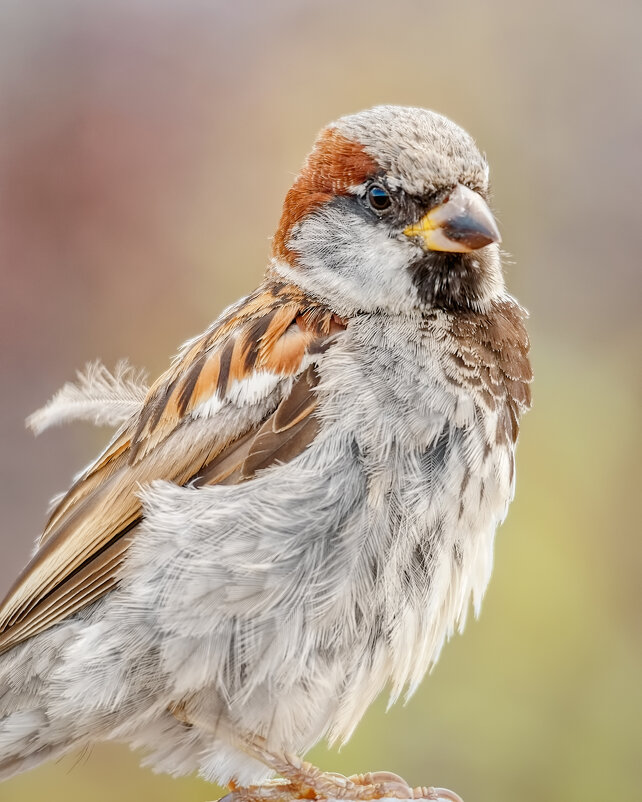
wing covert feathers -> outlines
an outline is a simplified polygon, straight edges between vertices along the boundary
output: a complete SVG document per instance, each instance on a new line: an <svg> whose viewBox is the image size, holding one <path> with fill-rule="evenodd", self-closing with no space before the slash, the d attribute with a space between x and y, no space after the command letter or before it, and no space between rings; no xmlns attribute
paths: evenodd
<svg viewBox="0 0 642 802"><path fill-rule="evenodd" d="M317 405L315 389L319 380L316 371L311 364L296 380L290 392L258 430L252 430L240 438L200 471L193 482L198 486L217 484L233 484L253 478L258 470L289 461L302 452L314 439L318 430L318 420L312 415Z"/></svg>
<svg viewBox="0 0 642 802"><path fill-rule="evenodd" d="M118 582L120 569L142 515L138 489L159 478L182 484L233 484L252 479L258 470L293 459L312 442L317 433L315 356L323 352L347 323L305 297L298 288L268 281L240 304L230 309L202 336L186 344L168 371L151 386L137 413L115 437L102 455L81 474L51 513L37 551L0 606L0 652L40 632L99 598ZM221 431L216 414L223 407L248 408L246 428L237 423L235 431ZM111 376L100 365L97 375L104 379L107 398L130 380L133 395L140 392L141 383L128 373ZM62 414L63 404L39 428L79 415ZM92 373L79 377L79 389L88 389ZM264 405L274 396L274 407Z"/></svg>

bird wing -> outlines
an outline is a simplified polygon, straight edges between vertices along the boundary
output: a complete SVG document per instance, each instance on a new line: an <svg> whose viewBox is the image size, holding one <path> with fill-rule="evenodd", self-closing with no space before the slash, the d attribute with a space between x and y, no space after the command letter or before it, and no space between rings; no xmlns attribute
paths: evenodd
<svg viewBox="0 0 642 802"><path fill-rule="evenodd" d="M98 599L118 582L123 561L142 515L139 489L160 478L184 485L230 484L250 480L259 469L295 458L315 438L318 423L314 415L317 378L315 364L346 323L294 287L267 282L253 294L225 312L206 333L185 345L168 371L153 384L139 413L117 434L102 455L82 473L52 511L35 554L0 605L0 652L38 633Z"/></svg>

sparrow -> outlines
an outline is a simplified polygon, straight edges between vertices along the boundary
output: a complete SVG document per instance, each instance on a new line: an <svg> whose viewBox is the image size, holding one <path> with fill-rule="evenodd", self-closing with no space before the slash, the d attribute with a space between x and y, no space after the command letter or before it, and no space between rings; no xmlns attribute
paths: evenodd
<svg viewBox="0 0 642 802"><path fill-rule="evenodd" d="M97 740L121 740L145 751L149 765L176 775L197 771L206 779L229 785L238 799L298 796L369 798L440 794L410 787L387 771L349 779L320 772L300 758L318 740L346 741L376 695L389 685L392 701L412 694L454 630L463 628L471 600L477 613L491 573L494 536L514 494L516 446L520 416L530 405L531 371L524 310L506 290L501 265L499 230L488 204L489 166L470 135L442 115L419 108L380 106L338 119L322 130L285 200L265 278L256 290L224 311L208 330L184 345L168 370L148 388L140 375L121 365L114 376L96 364L29 420L35 430L80 417L119 427L105 451L75 478L69 490L55 501L34 555L0 605L0 780ZM277 772L281 785L265 784Z"/></svg>

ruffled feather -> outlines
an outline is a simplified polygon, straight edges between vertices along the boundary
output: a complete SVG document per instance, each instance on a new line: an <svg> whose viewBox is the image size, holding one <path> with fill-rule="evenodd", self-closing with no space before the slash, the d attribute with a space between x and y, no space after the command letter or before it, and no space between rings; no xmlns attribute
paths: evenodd
<svg viewBox="0 0 642 802"><path fill-rule="evenodd" d="M116 426L122 424L140 411L148 391L145 371L137 371L125 360L117 363L113 374L99 361L88 363L83 371L77 371L77 382L67 382L45 406L35 412L26 419L26 424L37 436L50 427L73 421L82 420L91 422L96 425Z"/></svg>

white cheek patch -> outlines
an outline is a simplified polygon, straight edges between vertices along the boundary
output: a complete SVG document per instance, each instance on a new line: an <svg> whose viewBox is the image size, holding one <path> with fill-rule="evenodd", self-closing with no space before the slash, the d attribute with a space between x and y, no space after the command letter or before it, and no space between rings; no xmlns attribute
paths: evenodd
<svg viewBox="0 0 642 802"><path fill-rule="evenodd" d="M276 270L312 294L322 297L340 314L349 314L356 309L371 311L381 309L396 311L412 306L417 300L416 290L407 269L410 251L415 247L408 240L391 238L387 229L374 223L366 223L359 215L328 206L310 215L293 228L288 246L298 254L296 269L278 261L274 266Z"/></svg>
<svg viewBox="0 0 642 802"><path fill-rule="evenodd" d="M215 416L223 407L230 404L237 407L241 407L256 404L273 392L277 385L284 377L272 371L260 370L243 379L233 381L227 391L226 395L221 398L215 393L209 398L201 403L193 410L192 415L196 417L206 418Z"/></svg>

